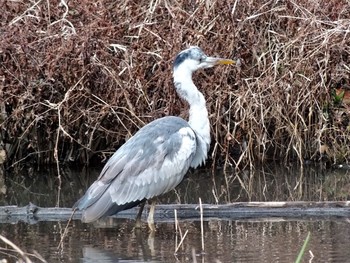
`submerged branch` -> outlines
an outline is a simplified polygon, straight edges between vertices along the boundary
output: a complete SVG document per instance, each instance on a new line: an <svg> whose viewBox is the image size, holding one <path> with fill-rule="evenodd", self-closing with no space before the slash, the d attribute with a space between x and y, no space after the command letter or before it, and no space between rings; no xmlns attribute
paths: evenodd
<svg viewBox="0 0 350 263"><path fill-rule="evenodd" d="M284 220L291 219L321 218L326 219L333 217L350 217L350 201L307 202L301 201L299 202L243 202L219 205L203 204L203 216L204 220L214 219L229 220L246 219L263 220L280 218ZM32 224L41 221L66 221L72 216L73 210L69 208L50 207L50 208L39 207L32 204L23 207L11 206L0 207L0 223L15 223L20 221ZM177 216L179 220L190 220L199 221L201 217L198 204L172 204L170 205L157 205L154 216L155 222L164 222L173 221L175 217L174 210L177 210ZM139 207L137 207L118 213L114 218L135 219ZM81 211L76 211L73 216L73 220L80 220L81 216ZM143 213L143 219L146 220L146 213Z"/></svg>

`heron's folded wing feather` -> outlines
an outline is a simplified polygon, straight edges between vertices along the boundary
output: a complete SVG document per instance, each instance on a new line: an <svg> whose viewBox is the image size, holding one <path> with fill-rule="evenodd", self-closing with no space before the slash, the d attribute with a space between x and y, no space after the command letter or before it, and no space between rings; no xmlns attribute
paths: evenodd
<svg viewBox="0 0 350 263"><path fill-rule="evenodd" d="M195 135L192 129L188 127L183 127L177 132L173 134L166 140L158 142L152 155L145 155L145 153L137 154L131 162L127 163L120 175L112 183L109 192L112 198L113 202L120 205L126 203L149 198L165 193L178 185L187 171L189 167L196 150L196 140ZM138 184L138 189L136 192L136 187L131 187Z"/></svg>
<svg viewBox="0 0 350 263"><path fill-rule="evenodd" d="M76 203L76 207L84 211L86 221L92 221L97 219L96 214L100 217L110 215L106 213L119 211L133 203L162 194L177 186L180 183L188 169L196 151L196 137L194 132L185 121L177 117L165 117L154 121L144 127L122 146L118 150L108 161L102 171L99 177L90 187L82 198Z"/></svg>

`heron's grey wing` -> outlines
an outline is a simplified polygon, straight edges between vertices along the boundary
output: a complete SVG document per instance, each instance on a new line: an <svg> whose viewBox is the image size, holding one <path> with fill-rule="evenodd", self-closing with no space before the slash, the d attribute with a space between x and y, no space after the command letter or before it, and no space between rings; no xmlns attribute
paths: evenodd
<svg viewBox="0 0 350 263"><path fill-rule="evenodd" d="M146 153L141 148L135 157L129 162L125 166L123 170L117 178L112 183L109 192L114 203L120 205L138 200L147 199L163 194L176 187L182 180L185 174L188 170L193 157L196 151L196 138L193 130L189 127L183 127L176 132L172 134L167 138L161 136L156 139L154 143L154 151Z"/></svg>
<svg viewBox="0 0 350 263"><path fill-rule="evenodd" d="M102 171L100 176L88 190L85 195L77 202L76 207L83 210L83 220L89 222L97 219L103 216L107 216L109 211L114 211L113 206L120 206L156 196L166 192L173 188L180 183L188 169L196 151L196 137L194 132L185 121L177 117L166 117L152 122L144 127L120 148L109 160Z"/></svg>
<svg viewBox="0 0 350 263"><path fill-rule="evenodd" d="M111 177L105 177L105 175L111 176L111 172L107 174L108 171L111 170L111 159L107 163L100 174L99 178L91 185L82 198L81 198L74 204L73 208L77 208L81 210L86 209L96 202L96 201L100 199L103 194L108 188L110 186L110 182L114 179ZM120 173L122 169L126 162L125 156L120 156L117 151L113 156L115 160L114 165L114 177L117 177ZM105 207L111 204L105 203Z"/></svg>

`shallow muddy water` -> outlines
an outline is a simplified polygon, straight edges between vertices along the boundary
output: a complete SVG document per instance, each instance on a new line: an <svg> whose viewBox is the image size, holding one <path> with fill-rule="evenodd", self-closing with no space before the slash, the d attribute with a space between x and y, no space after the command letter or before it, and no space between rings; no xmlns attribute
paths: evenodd
<svg viewBox="0 0 350 263"><path fill-rule="evenodd" d="M141 231L133 228L135 220L116 218L110 218L94 224L84 224L79 221L73 221L70 225L61 250L57 249L67 222L39 222L31 224L20 222L15 223L3 220L0 225L0 233L12 241L27 253L38 253L48 262L294 262L306 236L310 231L311 237L303 262L350 262L350 220L346 218L325 217L319 218L302 218L298 219L278 218L265 218L237 220L207 218L204 222L203 240L204 250L202 250L201 220L179 220L179 231L175 232L175 219L164 222L156 222L156 232L152 235L145 224ZM158 202L162 204L185 203L197 204L200 197L203 203L225 203L239 201L287 201L308 200L319 201L348 199L350 186L350 173L345 170L323 170L313 167L307 167L302 171L296 167L283 168L272 166L258 169L254 172L227 173L203 170L190 173L183 183L174 191L159 198ZM98 175L99 168L86 170L62 170L62 189L59 195L55 171L46 170L23 172L19 175L7 174L2 186L0 205L26 205L31 202L39 206L48 207L56 206L58 200L61 207L71 207L89 185ZM17 254L0 241L0 259L8 259L8 262L15 262ZM34 256L29 256L33 262L42 262Z"/></svg>

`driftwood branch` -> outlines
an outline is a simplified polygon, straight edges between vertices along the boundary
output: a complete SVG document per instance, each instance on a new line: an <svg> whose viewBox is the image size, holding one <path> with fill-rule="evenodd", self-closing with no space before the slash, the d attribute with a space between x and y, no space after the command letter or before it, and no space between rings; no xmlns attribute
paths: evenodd
<svg viewBox="0 0 350 263"><path fill-rule="evenodd" d="M263 220L276 218L293 219L315 218L324 219L334 217L346 218L350 217L350 201L338 201L334 202L243 202L221 205L203 204L203 216L204 220L215 219L227 220L248 219ZM15 223L21 221L29 223L36 223L39 221L66 221L72 216L73 210L70 208L50 207L50 208L39 207L33 204L22 207L10 206L0 207L0 223ZM174 221L174 210L177 209L177 216L179 220L200 220L200 212L199 205L195 204L173 204L169 205L157 205L156 208L154 218L156 222ZM135 219L138 209L136 206L135 208L121 212L114 217L120 218ZM81 217L81 211L74 211L73 219L78 221ZM148 212L143 212L144 220Z"/></svg>

